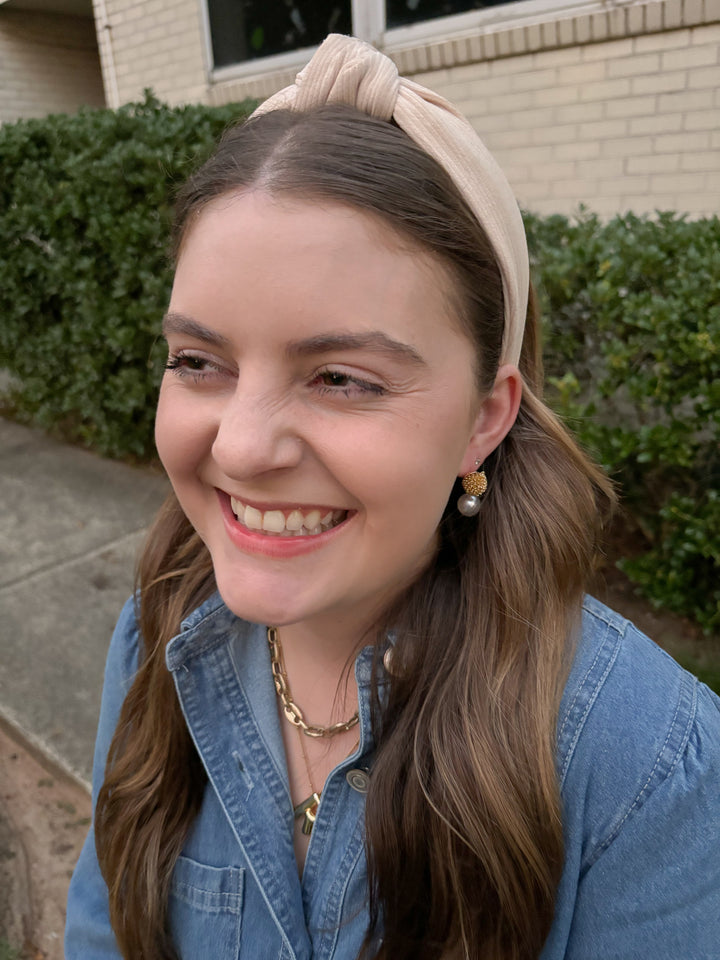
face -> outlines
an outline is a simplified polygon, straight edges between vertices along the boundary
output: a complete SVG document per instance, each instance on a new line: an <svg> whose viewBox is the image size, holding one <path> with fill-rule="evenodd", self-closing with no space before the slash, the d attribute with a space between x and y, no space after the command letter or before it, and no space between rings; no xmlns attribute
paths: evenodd
<svg viewBox="0 0 720 960"><path fill-rule="evenodd" d="M429 256L411 249L371 216L339 204L280 201L257 191L217 199L204 209L184 239L165 325L170 357L161 390L156 429L157 447L180 503L211 553L219 592L236 615L261 623L365 626L427 564L434 550L437 526L457 475L474 469L480 401L475 388L471 345L451 316L448 276Z"/></svg>

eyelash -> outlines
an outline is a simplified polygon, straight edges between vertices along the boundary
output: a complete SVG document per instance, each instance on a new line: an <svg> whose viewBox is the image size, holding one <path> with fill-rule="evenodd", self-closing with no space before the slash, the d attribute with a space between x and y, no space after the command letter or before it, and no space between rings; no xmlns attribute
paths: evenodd
<svg viewBox="0 0 720 960"><path fill-rule="evenodd" d="M317 388L322 395L342 395L348 398L364 394L380 396L386 393L386 389L379 384L359 378L331 368L327 368L317 372L309 383ZM220 372L220 368L210 360L197 355L180 351L176 354L170 354L167 359L165 369L181 377L191 377L196 383L204 380L215 372ZM337 378L345 382L335 384L325 382L324 378ZM193 363L199 365L194 368Z"/></svg>

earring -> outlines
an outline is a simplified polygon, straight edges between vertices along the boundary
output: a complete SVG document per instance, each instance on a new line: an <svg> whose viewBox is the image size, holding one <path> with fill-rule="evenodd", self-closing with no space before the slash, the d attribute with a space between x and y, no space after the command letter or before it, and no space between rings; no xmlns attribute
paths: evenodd
<svg viewBox="0 0 720 960"><path fill-rule="evenodd" d="M462 478L462 485L465 493L458 498L457 505L458 509L461 514L468 517L476 515L479 511L481 506L481 497L485 494L488 484L487 478L485 472L477 470L468 474ZM475 460L476 467L480 467L480 460Z"/></svg>

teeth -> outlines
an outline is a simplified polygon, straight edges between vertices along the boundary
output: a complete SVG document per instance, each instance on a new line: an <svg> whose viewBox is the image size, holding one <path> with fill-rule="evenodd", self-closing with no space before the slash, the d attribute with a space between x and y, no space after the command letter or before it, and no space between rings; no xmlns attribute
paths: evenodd
<svg viewBox="0 0 720 960"><path fill-rule="evenodd" d="M298 531L302 529L304 521L303 515L299 510L295 510L290 513L285 522L286 529L292 531Z"/></svg>
<svg viewBox="0 0 720 960"><path fill-rule="evenodd" d="M277 510L275 511L266 511L263 516L262 525L262 529L269 532L282 533L285 529L285 518L282 512Z"/></svg>
<svg viewBox="0 0 720 960"><path fill-rule="evenodd" d="M248 505L247 504L245 511L244 524L250 529L261 530L263 525L262 520L263 514L258 510Z"/></svg>
<svg viewBox="0 0 720 960"><path fill-rule="evenodd" d="M303 523L306 529L312 532L320 525L320 512L317 510L313 510L305 516Z"/></svg>
<svg viewBox="0 0 720 960"><path fill-rule="evenodd" d="M311 509L306 515L299 509L292 510L287 516L280 510L270 510L263 512L232 497L230 501L232 512L238 521L251 530L261 530L266 534L285 537L294 536L315 536L332 528L347 517L346 511L340 510L328 511L323 517L318 509Z"/></svg>

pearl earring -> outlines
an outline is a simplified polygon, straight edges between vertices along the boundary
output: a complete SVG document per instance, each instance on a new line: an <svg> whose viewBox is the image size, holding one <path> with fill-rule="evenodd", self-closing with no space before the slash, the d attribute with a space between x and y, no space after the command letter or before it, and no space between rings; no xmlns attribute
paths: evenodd
<svg viewBox="0 0 720 960"><path fill-rule="evenodd" d="M488 483L486 475L484 471L475 471L466 475L462 480L462 485L465 493L458 498L457 505L458 509L461 514L468 517L476 515L479 511L481 506L481 498L485 493L487 489ZM475 460L476 467L480 467L480 460Z"/></svg>

